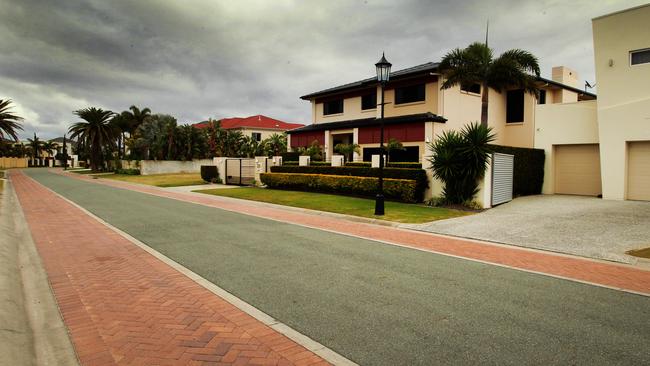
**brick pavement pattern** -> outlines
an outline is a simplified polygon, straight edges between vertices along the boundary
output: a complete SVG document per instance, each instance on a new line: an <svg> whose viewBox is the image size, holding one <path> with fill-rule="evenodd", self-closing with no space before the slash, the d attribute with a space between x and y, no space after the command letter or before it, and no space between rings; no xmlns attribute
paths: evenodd
<svg viewBox="0 0 650 366"><path fill-rule="evenodd" d="M19 171L12 171L10 175L48 276L65 323L68 328L81 365L328 365L321 358L237 308L162 262Z"/></svg>
<svg viewBox="0 0 650 366"><path fill-rule="evenodd" d="M624 264L610 263L583 258L536 251L444 236L434 234L378 225L355 222L344 219L295 211L247 201L216 196L178 192L174 192L157 187L105 179L93 179L87 176L71 173L65 173L61 170L52 170L74 178L95 183L208 206L251 215L360 237L439 253L452 255L506 266L536 272L623 289L650 296L650 271Z"/></svg>

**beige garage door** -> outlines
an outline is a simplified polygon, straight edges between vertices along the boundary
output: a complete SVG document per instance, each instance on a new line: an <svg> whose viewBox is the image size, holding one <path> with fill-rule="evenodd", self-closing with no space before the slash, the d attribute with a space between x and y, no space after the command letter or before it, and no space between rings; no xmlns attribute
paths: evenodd
<svg viewBox="0 0 650 366"><path fill-rule="evenodd" d="M554 150L555 160L555 192L559 194L567 194L596 196L602 194L601 182L600 165L599 144L577 144L575 145L556 145Z"/></svg>
<svg viewBox="0 0 650 366"><path fill-rule="evenodd" d="M627 198L631 200L641 200L650 201L650 141L645 141L641 142L628 142L628 191Z"/></svg>

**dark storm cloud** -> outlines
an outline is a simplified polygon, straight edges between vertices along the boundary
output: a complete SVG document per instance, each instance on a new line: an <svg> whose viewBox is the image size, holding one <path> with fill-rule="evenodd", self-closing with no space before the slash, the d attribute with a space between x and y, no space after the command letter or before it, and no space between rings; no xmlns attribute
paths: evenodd
<svg viewBox="0 0 650 366"><path fill-rule="evenodd" d="M437 60L449 50L484 38L485 20L490 18L490 43L497 53L509 48L525 48L539 56L545 76L549 74L551 66L562 64L575 68L583 78L593 81L593 59L590 18L635 5L643 1L529 1L225 1L203 0L184 1L26 0L0 0L0 98L12 98L26 120L25 137L36 131L46 137L59 136L74 118L71 111L92 105L119 111L133 104L150 107L154 112L174 114L182 123L208 118L261 113L288 121L310 122L310 105L297 97L313 91L370 76L374 73L373 64L384 50L396 69Z"/></svg>

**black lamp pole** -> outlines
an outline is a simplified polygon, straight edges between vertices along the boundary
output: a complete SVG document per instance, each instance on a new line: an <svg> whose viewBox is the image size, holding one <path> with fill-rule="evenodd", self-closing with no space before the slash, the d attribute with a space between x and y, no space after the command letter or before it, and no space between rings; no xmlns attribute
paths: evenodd
<svg viewBox="0 0 650 366"><path fill-rule="evenodd" d="M64 170L67 170L67 153L66 138L66 134L64 134L63 139L63 148L62 146L63 154L63 160Z"/></svg>
<svg viewBox="0 0 650 366"><path fill-rule="evenodd" d="M382 52L382 57L379 62L375 64L377 72L377 76L381 89L381 99L380 106L381 104L380 127L380 152L379 167L378 188L378 192L376 196L375 209L375 215L381 216L384 215L383 173L384 161L384 105L385 107L384 98L384 92L385 86L389 80L391 64L385 58L384 54Z"/></svg>

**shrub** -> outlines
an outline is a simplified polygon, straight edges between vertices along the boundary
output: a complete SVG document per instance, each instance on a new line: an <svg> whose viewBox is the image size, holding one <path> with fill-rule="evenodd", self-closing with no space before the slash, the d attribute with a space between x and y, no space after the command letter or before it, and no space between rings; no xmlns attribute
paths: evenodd
<svg viewBox="0 0 650 366"><path fill-rule="evenodd" d="M283 162L286 161L298 161L299 159L300 153L298 152L284 152L279 155L282 156Z"/></svg>
<svg viewBox="0 0 650 366"><path fill-rule="evenodd" d="M386 163L385 167L401 168L412 169L422 169L422 163L416 162L390 162ZM355 167L371 167L371 162L349 162L344 165L346 166Z"/></svg>
<svg viewBox="0 0 650 366"><path fill-rule="evenodd" d="M207 182L215 182L220 179L218 170L216 166L208 165L202 165L200 170L202 179Z"/></svg>
<svg viewBox="0 0 650 366"><path fill-rule="evenodd" d="M140 175L141 173L139 169L115 169L115 174L134 175Z"/></svg>
<svg viewBox="0 0 650 366"><path fill-rule="evenodd" d="M282 165L285 166L298 166L299 164L299 162L297 161L284 161L283 159Z"/></svg>
<svg viewBox="0 0 650 366"><path fill-rule="evenodd" d="M346 176L369 177L377 178L379 174L379 168L349 166L341 167L313 166L275 166L270 168L272 173L290 173L317 174ZM384 178L392 179L413 180L416 182L416 197L417 201L422 201L424 197L424 192L428 186L428 182L425 170L417 169L384 168Z"/></svg>
<svg viewBox="0 0 650 366"><path fill-rule="evenodd" d="M445 199L453 204L461 204L467 201L471 201L478 190L478 182L484 175L489 163L489 157L492 150L488 144L495 139L492 128L475 123L471 123L459 131L452 130L443 132L437 140L427 145L433 154L429 160L434 177L440 179L444 184L442 194Z"/></svg>
<svg viewBox="0 0 650 366"><path fill-rule="evenodd" d="M264 173L260 175L262 183L271 188L321 192L374 197L376 195L378 187L378 179L373 177L344 176L336 175L308 174L284 173ZM384 179L384 194L387 199L390 199L413 203L418 201L417 192L416 188L417 184L415 180L397 179Z"/></svg>
<svg viewBox="0 0 650 366"><path fill-rule="evenodd" d="M313 166L331 166L331 162L319 161L310 161L310 165Z"/></svg>
<svg viewBox="0 0 650 366"><path fill-rule="evenodd" d="M540 149L521 148L496 145L491 145L494 152L506 154L514 155L513 195L518 196L533 195L541 193L544 176L544 169L545 157L544 150Z"/></svg>

